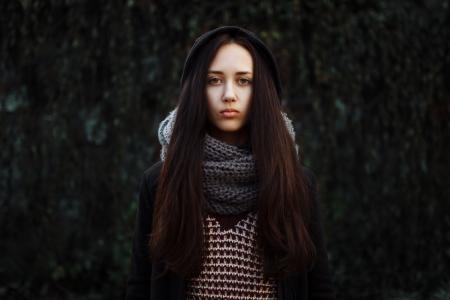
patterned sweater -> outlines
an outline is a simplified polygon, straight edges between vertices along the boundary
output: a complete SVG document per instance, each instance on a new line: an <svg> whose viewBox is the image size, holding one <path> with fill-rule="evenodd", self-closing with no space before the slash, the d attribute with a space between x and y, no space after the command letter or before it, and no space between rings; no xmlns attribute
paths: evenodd
<svg viewBox="0 0 450 300"><path fill-rule="evenodd" d="M256 242L257 233L256 228L257 214L254 212L248 212L234 226L230 226L230 219L222 216L207 215L205 222L205 235L206 246L204 250L205 259L203 263L201 273L196 277L188 280L186 294L187 299L277 299L277 288L275 279L263 279L262 262Z"/></svg>
<svg viewBox="0 0 450 300"><path fill-rule="evenodd" d="M126 300L164 299L165 300L186 299L186 280L171 271L163 276L154 276L166 268L166 264L162 262L156 262L149 259L148 254L148 240L151 229L152 216L158 177L162 165L160 161L145 171L141 181L134 239L127 283ZM310 185L311 197L313 207L311 227L311 237L316 243L318 258L311 271L291 274L289 280L285 279L277 281L278 296L283 299L293 299L304 300L308 299L327 300L336 300L336 294L329 265L322 228L316 195L316 187L314 174L308 169L303 169L307 177L307 181ZM221 229L227 230L222 227L223 222L220 222ZM214 218L219 221L219 216ZM193 299L192 292L190 298Z"/></svg>

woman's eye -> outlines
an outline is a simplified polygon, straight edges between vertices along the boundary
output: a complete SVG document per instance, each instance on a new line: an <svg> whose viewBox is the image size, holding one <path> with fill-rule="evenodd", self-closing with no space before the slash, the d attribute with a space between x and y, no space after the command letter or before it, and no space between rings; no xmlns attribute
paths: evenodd
<svg viewBox="0 0 450 300"><path fill-rule="evenodd" d="M218 84L220 83L220 79L215 77L211 78L208 79L208 84L212 84L213 85Z"/></svg>
<svg viewBox="0 0 450 300"><path fill-rule="evenodd" d="M240 78L238 81L239 84L242 85L246 85L251 83L252 82L248 79L244 78Z"/></svg>

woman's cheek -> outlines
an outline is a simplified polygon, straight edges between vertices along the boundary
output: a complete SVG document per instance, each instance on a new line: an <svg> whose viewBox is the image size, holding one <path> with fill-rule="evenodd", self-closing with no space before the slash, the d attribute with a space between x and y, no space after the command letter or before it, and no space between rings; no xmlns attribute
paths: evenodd
<svg viewBox="0 0 450 300"><path fill-rule="evenodd" d="M220 91L218 88L214 88L212 87L207 89L207 93L208 103L211 108L213 108L217 106L218 104L218 100L220 100Z"/></svg>

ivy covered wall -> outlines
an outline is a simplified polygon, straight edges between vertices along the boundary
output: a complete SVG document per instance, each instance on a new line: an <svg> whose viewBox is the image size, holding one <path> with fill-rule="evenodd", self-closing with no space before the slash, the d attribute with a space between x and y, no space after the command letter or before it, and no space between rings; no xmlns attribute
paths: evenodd
<svg viewBox="0 0 450 300"><path fill-rule="evenodd" d="M0 299L120 299L124 293L132 240L139 178L145 169L158 160L157 126L176 102L183 62L195 38L205 31L221 25L240 25L257 33L270 47L279 63L284 87L283 105L293 119L306 163L317 175L330 261L340 299L450 299L450 22L449 1L328 0L256 1L191 1L29 0L2 0L0 4L0 251Z"/></svg>

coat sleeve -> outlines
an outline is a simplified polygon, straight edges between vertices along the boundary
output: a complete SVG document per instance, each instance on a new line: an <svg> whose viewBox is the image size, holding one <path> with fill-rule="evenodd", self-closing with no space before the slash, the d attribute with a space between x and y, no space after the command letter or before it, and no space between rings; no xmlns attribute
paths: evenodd
<svg viewBox="0 0 450 300"><path fill-rule="evenodd" d="M141 179L139 187L138 205L136 215L133 243L132 244L132 251L127 282L126 294L125 299L130 300L150 299L151 283L151 275L152 265L149 256L149 251L148 247L149 235L151 231L152 220L153 204L159 171L160 164L156 163L150 168L145 171Z"/></svg>
<svg viewBox="0 0 450 300"><path fill-rule="evenodd" d="M310 197L312 204L312 210L310 231L312 239L316 246L317 256L316 260L312 268L308 273L308 292L310 300L326 300L337 299L332 276L330 271L328 259L321 218L319 200L317 194L316 181L313 172L305 168L305 174L309 181Z"/></svg>

